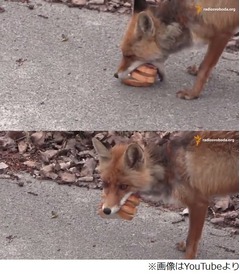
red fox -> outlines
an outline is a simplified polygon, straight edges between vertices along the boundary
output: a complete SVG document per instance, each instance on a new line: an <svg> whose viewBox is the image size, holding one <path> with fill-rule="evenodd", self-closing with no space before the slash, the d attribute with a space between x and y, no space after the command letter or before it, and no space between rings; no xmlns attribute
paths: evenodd
<svg viewBox="0 0 240 274"><path fill-rule="evenodd" d="M169 140L162 139L158 144L149 144L143 147L137 143L125 144L119 144L108 150L100 141L95 138L93 140L93 145L99 157L99 170L103 185L104 197L103 212L108 215L116 213L132 193L137 195L148 194L166 198L177 199L188 207L189 211L189 229L186 244L183 242L177 245L180 250L185 251L185 259L194 259L196 256L198 244L200 239L210 198L216 195L224 195L238 192L239 188L239 132L235 131L229 132L202 131L204 132L181 132L180 136L176 136Z"/></svg>
<svg viewBox="0 0 240 274"><path fill-rule="evenodd" d="M164 77L164 63L170 55L192 45L196 38L208 44L208 51L198 69L194 66L188 67L188 73L198 76L192 88L181 90L177 92L177 97L184 99L194 99L198 98L213 68L216 64L229 40L233 36L237 30L239 25L239 0L163 0L160 4L150 5L144 0L134 0L133 14L123 39L121 47L122 53L122 60L115 77L122 79L128 79L131 72L143 64L150 63L154 65L158 68L158 74L162 80ZM214 7L217 10L213 11Z"/></svg>

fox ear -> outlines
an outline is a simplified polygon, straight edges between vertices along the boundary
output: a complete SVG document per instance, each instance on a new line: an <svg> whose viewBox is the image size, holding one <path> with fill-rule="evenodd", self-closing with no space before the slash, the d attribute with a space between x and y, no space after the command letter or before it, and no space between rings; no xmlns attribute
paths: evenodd
<svg viewBox="0 0 240 274"><path fill-rule="evenodd" d="M144 163L144 152L142 148L137 144L133 144L129 145L125 153L124 158L125 164L130 168L137 170L141 169Z"/></svg>
<svg viewBox="0 0 240 274"><path fill-rule="evenodd" d="M146 34L150 36L153 36L155 33L155 28L153 20L147 13L143 11L143 12L140 13L138 17L138 25L137 23L138 32L143 33L141 34Z"/></svg>
<svg viewBox="0 0 240 274"><path fill-rule="evenodd" d="M94 138L93 137L92 142L93 146L99 157L99 161L107 161L111 159L111 154L110 152L98 139Z"/></svg>
<svg viewBox="0 0 240 274"><path fill-rule="evenodd" d="M146 1L147 0L134 0L133 3L133 12L136 13L146 10L148 5Z"/></svg>

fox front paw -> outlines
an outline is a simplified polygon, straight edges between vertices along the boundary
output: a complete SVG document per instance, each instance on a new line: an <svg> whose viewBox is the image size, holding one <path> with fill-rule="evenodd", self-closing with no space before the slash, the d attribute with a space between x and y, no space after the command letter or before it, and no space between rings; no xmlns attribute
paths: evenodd
<svg viewBox="0 0 240 274"><path fill-rule="evenodd" d="M183 91L178 91L176 94L177 97L183 99L188 100L197 99L199 96L193 93L192 90L181 90Z"/></svg>
<svg viewBox="0 0 240 274"><path fill-rule="evenodd" d="M186 245L185 241L182 241L176 244L177 251L178 250L184 252L186 251Z"/></svg>
<svg viewBox="0 0 240 274"><path fill-rule="evenodd" d="M198 67L196 65L192 65L192 66L187 67L187 71L190 75L197 76L198 72Z"/></svg>

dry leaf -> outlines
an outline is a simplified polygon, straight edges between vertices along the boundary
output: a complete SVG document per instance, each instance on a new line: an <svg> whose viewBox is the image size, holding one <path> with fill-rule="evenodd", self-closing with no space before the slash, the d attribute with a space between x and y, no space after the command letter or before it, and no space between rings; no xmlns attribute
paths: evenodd
<svg viewBox="0 0 240 274"><path fill-rule="evenodd" d="M38 146L42 146L43 145L45 140L46 132L42 132L42 131L40 132L36 132L31 135L31 139L34 145Z"/></svg>
<svg viewBox="0 0 240 274"><path fill-rule="evenodd" d="M54 211L52 211L51 214L51 219L59 217L58 216L58 214Z"/></svg>
<svg viewBox="0 0 240 274"><path fill-rule="evenodd" d="M75 145L76 147L76 139L72 139L74 138L68 140L66 145L65 148L67 150L71 150L72 152L73 153L74 153L76 149Z"/></svg>
<svg viewBox="0 0 240 274"><path fill-rule="evenodd" d="M52 137L55 143L56 141L57 144L62 143L62 142L64 139L63 134L60 132L54 132L53 135L53 137Z"/></svg>
<svg viewBox="0 0 240 274"><path fill-rule="evenodd" d="M219 224L224 222L224 218L223 217L219 217L217 218L213 218L211 219L211 223L215 224Z"/></svg>
<svg viewBox="0 0 240 274"><path fill-rule="evenodd" d="M215 201L215 207L216 209L220 209L224 211L227 209L228 209L230 201L230 196L226 196L224 197L219 197L215 199L216 203Z"/></svg>
<svg viewBox="0 0 240 274"><path fill-rule="evenodd" d="M6 136L16 141L20 140L26 137L27 133L26 135L26 132L22 131L11 131L7 132Z"/></svg>
<svg viewBox="0 0 240 274"><path fill-rule="evenodd" d="M30 160L23 162L23 164L29 167L34 168L37 166L36 161L33 161Z"/></svg>
<svg viewBox="0 0 240 274"><path fill-rule="evenodd" d="M83 150L85 151L81 151L77 154L79 155L77 156L84 157L90 156L94 158L95 154L93 150Z"/></svg>
<svg viewBox="0 0 240 274"><path fill-rule="evenodd" d="M88 176L84 177L80 177L77 181L78 182L93 182L93 178L94 180L93 176Z"/></svg>
<svg viewBox="0 0 240 274"><path fill-rule="evenodd" d="M131 140L134 142L136 142L140 144L143 144L143 137L141 133L137 132L133 133L133 135L131 136Z"/></svg>
<svg viewBox="0 0 240 274"><path fill-rule="evenodd" d="M42 162L49 163L50 159L52 159L58 152L58 150L57 150L49 149L51 150L47 150L43 152L44 151L40 151L40 155L42 160L44 161Z"/></svg>
<svg viewBox="0 0 240 274"><path fill-rule="evenodd" d="M67 172L60 172L60 173L59 175L62 181L67 183L71 183L75 182L76 178L75 174L74 174Z"/></svg>
<svg viewBox="0 0 240 274"><path fill-rule="evenodd" d="M92 176L96 167L96 162L94 158L87 158L85 164L84 164L80 173L80 175L81 177Z"/></svg>
<svg viewBox="0 0 240 274"><path fill-rule="evenodd" d="M44 173L53 171L54 167L54 164L48 164L50 165L46 165L42 167L40 171Z"/></svg>
<svg viewBox="0 0 240 274"><path fill-rule="evenodd" d="M58 176L57 174L53 172L48 172L50 173L46 173L46 178L51 178L49 179L55 180L59 177Z"/></svg>
<svg viewBox="0 0 240 274"><path fill-rule="evenodd" d="M1 137L0 138L0 148L8 148L10 147L15 148L15 144L16 144L14 140L6 135Z"/></svg>
<svg viewBox="0 0 240 274"><path fill-rule="evenodd" d="M86 4L86 0L72 0L72 4L76 6L84 6Z"/></svg>
<svg viewBox="0 0 240 274"><path fill-rule="evenodd" d="M49 178L54 180L58 178L58 176L54 171L54 169L55 165L53 164L49 164L51 165L47 165L41 168L40 171L41 176L45 178Z"/></svg>
<svg viewBox="0 0 240 274"><path fill-rule="evenodd" d="M8 165L3 162L0 162L0 170L2 170L8 168Z"/></svg>
<svg viewBox="0 0 240 274"><path fill-rule="evenodd" d="M62 39L61 41L64 42L68 41L70 39L64 34L61 35Z"/></svg>
<svg viewBox="0 0 240 274"><path fill-rule="evenodd" d="M18 145L18 150L20 154L24 154L26 151L28 147L28 145L26 141L23 140L19 142Z"/></svg>
<svg viewBox="0 0 240 274"><path fill-rule="evenodd" d="M70 170L69 171L72 173L76 173L77 176L78 169L76 167L72 167L68 169Z"/></svg>
<svg viewBox="0 0 240 274"><path fill-rule="evenodd" d="M60 167L61 170L65 170L69 168L71 166L71 162L69 161L67 162L63 162L59 163Z"/></svg>
<svg viewBox="0 0 240 274"><path fill-rule="evenodd" d="M239 212L237 211L228 211L230 212L221 213L221 217L224 217L228 219L233 219L238 218L239 214Z"/></svg>

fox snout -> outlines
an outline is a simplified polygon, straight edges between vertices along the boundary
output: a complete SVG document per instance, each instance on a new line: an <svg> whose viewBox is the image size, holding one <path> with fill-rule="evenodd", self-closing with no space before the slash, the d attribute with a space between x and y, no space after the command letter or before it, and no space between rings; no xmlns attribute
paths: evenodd
<svg viewBox="0 0 240 274"><path fill-rule="evenodd" d="M115 74L114 72L114 77L116 78L120 78L118 76L118 72L116 72Z"/></svg>
<svg viewBox="0 0 240 274"><path fill-rule="evenodd" d="M131 196L132 192L128 192L121 196L115 195L111 193L110 195L106 196L103 202L102 206L102 210L105 215L112 215L117 213L125 203L130 196Z"/></svg>
<svg viewBox="0 0 240 274"><path fill-rule="evenodd" d="M116 204L112 206L107 205L109 204L104 203L102 206L102 210L105 215L108 215L115 214L120 210L121 206L121 205Z"/></svg>

